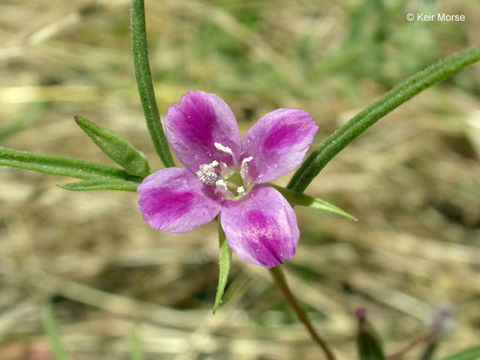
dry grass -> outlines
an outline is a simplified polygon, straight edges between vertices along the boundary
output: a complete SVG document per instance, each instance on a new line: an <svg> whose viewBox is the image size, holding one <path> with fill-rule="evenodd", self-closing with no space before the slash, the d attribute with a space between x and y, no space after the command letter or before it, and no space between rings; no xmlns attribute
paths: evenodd
<svg viewBox="0 0 480 360"><path fill-rule="evenodd" d="M151 230L138 213L136 194L111 192L69 193L54 186L67 180L5 168L0 169L0 359L52 359L40 322L40 308L47 303L53 304L65 346L73 359L127 359L129 332L136 326L147 359L318 359L318 352L286 305L264 269L234 261L226 303L214 317L210 313L217 282L217 240L214 223L186 235L172 235ZM353 310L365 305L391 353L426 330L425 320L436 305L450 303L458 313L458 329L443 341L438 353L446 354L478 342L480 331L480 102L480 68L476 65L449 82L429 90L388 116L332 161L306 192L337 204L359 218L358 224L327 214L297 209L302 236L297 256L286 265L291 286L319 328L341 359L355 359ZM395 83L433 59L479 42L480 7L472 1L458 1L446 9L468 15L465 24L408 24L403 19L405 10L416 6L414 1L391 12L389 37L379 47L384 50L383 59L371 70L369 54L339 50L351 27L351 14L358 4L304 0L295 5L287 1L209 1L147 1L149 38L159 103L162 113L188 89L200 88L221 94L231 105L244 131L261 115L280 106L308 109L321 128L316 143ZM161 167L149 141L134 86L128 31L128 1L37 1L15 0L0 3L0 130L14 129L0 139L3 146L44 153L63 155L110 163L73 123L72 115L78 113L125 136L146 153L152 165ZM366 18L366 33L360 32L354 43L367 42L373 19Z"/></svg>

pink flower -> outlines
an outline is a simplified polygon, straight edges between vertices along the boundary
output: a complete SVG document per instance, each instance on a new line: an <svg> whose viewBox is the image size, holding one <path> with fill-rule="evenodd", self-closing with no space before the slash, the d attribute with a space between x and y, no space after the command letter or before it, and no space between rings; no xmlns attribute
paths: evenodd
<svg viewBox="0 0 480 360"><path fill-rule="evenodd" d="M189 232L211 221L220 213L220 221L230 248L243 260L249 263L271 268L294 256L299 237L299 231L295 214L287 200L275 189L264 184L290 172L300 164L313 140L318 128L307 112L296 109L279 109L265 115L247 132L242 141L235 117L228 105L219 96L199 91L189 92L181 98L179 105L175 104L168 110L165 121L167 139L185 168L174 167L160 170L146 177L138 189L140 210L151 227L164 231L178 233Z"/></svg>

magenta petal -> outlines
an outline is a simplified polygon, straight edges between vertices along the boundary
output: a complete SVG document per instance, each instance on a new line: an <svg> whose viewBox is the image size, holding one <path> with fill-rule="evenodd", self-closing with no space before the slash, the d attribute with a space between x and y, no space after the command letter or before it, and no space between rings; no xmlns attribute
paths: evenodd
<svg viewBox="0 0 480 360"><path fill-rule="evenodd" d="M279 109L265 115L265 116L258 120L246 134L242 142L243 159L250 156L254 158L249 164L249 173L254 183L265 183L273 180L290 172L300 164L313 141L315 135L318 129L318 127L306 111L295 109Z"/></svg>
<svg viewBox="0 0 480 360"><path fill-rule="evenodd" d="M237 122L233 113L227 104L219 96L201 91L189 92L181 98L180 104L175 104L168 110L165 121L167 139L181 162L189 169L194 172L198 171L200 165L210 163L215 160L224 162L231 165L232 161L231 156L217 149L214 144L218 143L231 149L234 154L238 155L240 151L241 138Z"/></svg>
<svg viewBox="0 0 480 360"><path fill-rule="evenodd" d="M283 263L284 259L288 259L294 256L299 237L299 231L296 216L293 209L284 197L275 189L265 186L257 186L243 199L239 201L229 201L225 203L221 213L221 224L226 236L227 241L231 249L245 262L271 268Z"/></svg>
<svg viewBox="0 0 480 360"><path fill-rule="evenodd" d="M150 225L153 228L169 232L178 233L189 232L213 220L219 212L221 208L220 200L208 194L208 189L199 181L195 175L185 168L168 168L157 171L145 178L137 191L140 196L139 205L144 218Z"/></svg>

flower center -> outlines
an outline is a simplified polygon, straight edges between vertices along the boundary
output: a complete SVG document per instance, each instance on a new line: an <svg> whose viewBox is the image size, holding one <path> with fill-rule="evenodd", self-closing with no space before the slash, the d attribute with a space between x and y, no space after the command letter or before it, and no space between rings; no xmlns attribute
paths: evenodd
<svg viewBox="0 0 480 360"><path fill-rule="evenodd" d="M232 160L232 165L229 165L222 161L215 160L210 163L200 165L200 169L196 173L199 180L203 183L214 188L214 193L220 193L225 199L232 200L239 200L248 194L253 187L249 175L249 163L254 159L251 157L244 158L240 164L230 148L219 143L214 143L215 148L231 156Z"/></svg>

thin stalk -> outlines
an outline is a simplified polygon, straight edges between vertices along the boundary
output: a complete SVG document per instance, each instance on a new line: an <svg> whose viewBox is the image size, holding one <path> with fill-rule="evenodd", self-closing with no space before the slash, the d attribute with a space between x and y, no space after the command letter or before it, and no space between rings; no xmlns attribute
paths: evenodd
<svg viewBox="0 0 480 360"><path fill-rule="evenodd" d="M289 288L287 283L283 272L280 265L269 270L273 279L280 290L281 290L287 301L296 313L297 317L305 326L314 341L320 346L323 351L327 360L335 360L335 356L326 343L318 334L311 323L306 314L300 306L297 301L293 294Z"/></svg>
<svg viewBox="0 0 480 360"><path fill-rule="evenodd" d="M175 166L162 125L156 101L152 80L149 62L145 21L144 0L132 0L131 5L131 21L132 47L136 80L138 90L146 120L148 129L154 146L157 153L166 167L171 167Z"/></svg>
<svg viewBox="0 0 480 360"><path fill-rule="evenodd" d="M412 341L408 344L402 349L395 353L387 357L387 360L398 360L400 359L407 353L418 345L424 343L430 343L434 341L437 337L438 333L437 331L433 331L429 333Z"/></svg>

